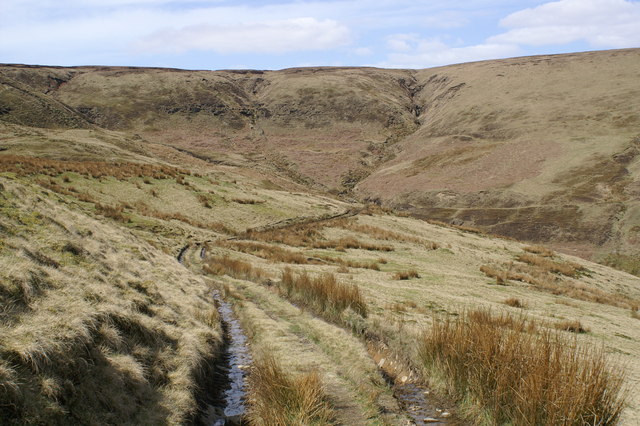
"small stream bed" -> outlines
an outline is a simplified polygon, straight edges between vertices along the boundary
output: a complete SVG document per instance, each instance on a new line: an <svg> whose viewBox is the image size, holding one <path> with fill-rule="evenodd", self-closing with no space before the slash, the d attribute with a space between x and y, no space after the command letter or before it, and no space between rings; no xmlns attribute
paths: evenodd
<svg viewBox="0 0 640 426"><path fill-rule="evenodd" d="M242 417L246 409L246 372L252 361L247 342L247 338L243 331L230 303L224 301L219 291L215 290L212 294L221 318L224 335L223 353L216 368L217 372L215 376L217 383L215 384L219 394L214 398L214 404L209 404L206 424L211 426L234 425L240 425Z"/></svg>

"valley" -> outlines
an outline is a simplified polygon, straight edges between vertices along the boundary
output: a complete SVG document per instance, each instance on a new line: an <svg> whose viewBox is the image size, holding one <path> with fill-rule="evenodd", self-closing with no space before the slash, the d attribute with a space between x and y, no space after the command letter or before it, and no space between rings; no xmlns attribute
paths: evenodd
<svg viewBox="0 0 640 426"><path fill-rule="evenodd" d="M633 424L640 415L640 281L639 274L640 180L639 49L477 62L423 70L389 70L362 68L313 68L276 71L198 71L113 67L0 65L0 424L239 424L555 424L570 415L574 423ZM242 395L243 414L224 410L227 382ZM231 362L229 348L248 352Z"/></svg>

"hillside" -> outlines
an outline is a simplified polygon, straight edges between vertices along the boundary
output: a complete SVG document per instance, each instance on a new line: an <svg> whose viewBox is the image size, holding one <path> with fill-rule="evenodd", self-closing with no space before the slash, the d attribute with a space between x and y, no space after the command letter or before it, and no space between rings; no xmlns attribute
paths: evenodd
<svg viewBox="0 0 640 426"><path fill-rule="evenodd" d="M68 68L9 65L0 67L0 364L0 424L238 424L240 411L249 424L553 424L570 417L574 423L634 424L640 413L640 277L587 260L605 260L637 273L640 177L638 49L472 63L425 70L324 68L275 71L195 71L109 67Z"/></svg>
<svg viewBox="0 0 640 426"><path fill-rule="evenodd" d="M216 162L239 165L259 165L265 170L314 188L346 193L409 212L415 216L465 224L518 239L549 244L566 252L637 271L639 168L638 69L640 50L629 49L470 63L418 71L338 68L291 69L280 71L193 71L104 67L65 68L9 66L1 68L3 121L39 127L81 128L93 125L138 135L150 141L168 144Z"/></svg>

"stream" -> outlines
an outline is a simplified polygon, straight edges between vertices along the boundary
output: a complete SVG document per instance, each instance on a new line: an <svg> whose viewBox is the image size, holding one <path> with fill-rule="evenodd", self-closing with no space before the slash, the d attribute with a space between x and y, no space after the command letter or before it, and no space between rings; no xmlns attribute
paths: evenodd
<svg viewBox="0 0 640 426"><path fill-rule="evenodd" d="M226 383L220 396L223 406L219 408L209 406L210 415L208 424L212 426L233 425L241 423L241 418L245 411L245 399L246 395L245 382L246 370L252 361L247 344L247 339L234 313L230 303L224 301L219 291L215 290L212 295L216 303L222 322L224 333L224 351L221 357L221 364L219 368L226 376Z"/></svg>
<svg viewBox="0 0 640 426"><path fill-rule="evenodd" d="M434 397L428 388L420 383L415 376L384 344L369 342L367 346L368 352L391 387L394 395L404 413L410 417L415 425L458 425L463 424L444 407L445 403Z"/></svg>

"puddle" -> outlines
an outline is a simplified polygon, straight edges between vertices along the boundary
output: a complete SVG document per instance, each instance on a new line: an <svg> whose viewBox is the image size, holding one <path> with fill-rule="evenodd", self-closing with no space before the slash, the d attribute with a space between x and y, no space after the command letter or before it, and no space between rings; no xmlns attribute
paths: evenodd
<svg viewBox="0 0 640 426"><path fill-rule="evenodd" d="M413 372L408 368L383 344L369 342L367 346L368 351L392 389L394 396L404 413L417 425L459 425L464 424L456 419L440 400L432 395L428 387L421 384Z"/></svg>
<svg viewBox="0 0 640 426"><path fill-rule="evenodd" d="M184 264L184 257L190 246L189 244L188 244L181 249L177 257L177 259L180 264Z"/></svg>
<svg viewBox="0 0 640 426"><path fill-rule="evenodd" d="M221 358L221 364L218 369L222 380L225 382L219 396L219 407L209 406L209 420L207 424L214 426L241 424L241 418L245 411L245 401L246 395L245 382L246 370L252 361L247 344L247 339L232 309L231 304L224 301L219 291L215 290L212 295L217 305L223 325L225 345L223 354Z"/></svg>

